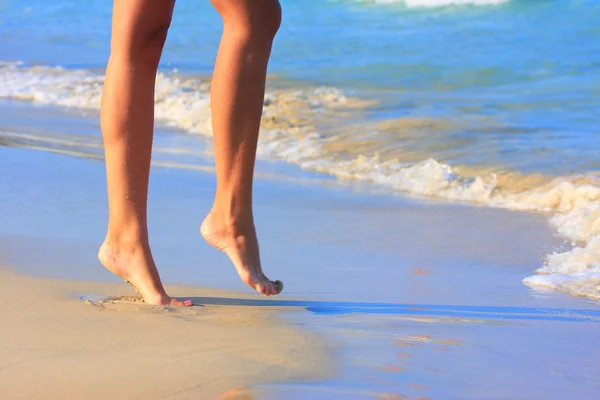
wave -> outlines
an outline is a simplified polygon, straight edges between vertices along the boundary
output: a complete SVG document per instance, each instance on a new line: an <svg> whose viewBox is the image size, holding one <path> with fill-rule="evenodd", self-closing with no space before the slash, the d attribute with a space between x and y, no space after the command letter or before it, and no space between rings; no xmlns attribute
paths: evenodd
<svg viewBox="0 0 600 400"><path fill-rule="evenodd" d="M304 169L325 173L339 178L372 182L398 191L514 210L544 213L560 235L573 242L573 248L566 252L548 255L544 264L533 276L523 279L526 285L560 290L574 295L600 299L600 176L592 174L551 178L507 172L493 173L480 169L448 165L422 155L391 153L381 150L381 143L367 130L356 132L345 131L348 122L360 114L368 102L348 96L338 89L320 87L269 91L265 97L262 131L259 142L258 157L271 160L279 160L298 165ZM84 70L68 70L58 67L29 67L19 63L0 63L0 98L32 101L36 103L99 110L103 78ZM166 123L203 136L211 136L209 97L209 83L201 79L160 73L156 83L156 117ZM449 124L437 120L402 118L392 124L396 135L408 135L416 128L426 126L443 133ZM86 145L86 154L95 149L96 144L91 142ZM334 130L322 127L335 126ZM55 145L62 142L54 140Z"/></svg>
<svg viewBox="0 0 600 400"><path fill-rule="evenodd" d="M408 8L429 8L453 6L483 6L498 5L506 3L511 0L354 0L357 2L366 3L389 4L401 4Z"/></svg>

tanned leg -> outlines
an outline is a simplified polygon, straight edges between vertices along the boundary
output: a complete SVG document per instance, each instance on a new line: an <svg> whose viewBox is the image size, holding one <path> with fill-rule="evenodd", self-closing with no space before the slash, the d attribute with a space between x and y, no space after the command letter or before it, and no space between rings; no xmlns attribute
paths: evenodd
<svg viewBox="0 0 600 400"><path fill-rule="evenodd" d="M147 222L147 201L154 118L154 89L157 70L172 15L175 0L114 0L110 59L107 68L101 107L101 125L104 141L108 191L109 215L107 236L97 255L107 269L131 283L148 304L180 306L191 305L190 301L183 302L169 297L164 289L150 249Z"/></svg>

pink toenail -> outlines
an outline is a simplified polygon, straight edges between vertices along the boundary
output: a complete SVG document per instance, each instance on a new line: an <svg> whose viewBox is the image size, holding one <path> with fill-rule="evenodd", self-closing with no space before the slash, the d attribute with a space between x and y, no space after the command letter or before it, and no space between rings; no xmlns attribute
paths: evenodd
<svg viewBox="0 0 600 400"><path fill-rule="evenodd" d="M184 304L188 306L191 306L192 305L192 301L191 300L188 300L184 301Z"/></svg>

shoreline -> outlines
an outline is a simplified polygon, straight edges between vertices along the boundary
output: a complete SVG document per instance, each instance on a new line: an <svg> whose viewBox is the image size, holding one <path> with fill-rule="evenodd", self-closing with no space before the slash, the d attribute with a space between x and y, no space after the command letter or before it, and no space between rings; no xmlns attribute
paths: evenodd
<svg viewBox="0 0 600 400"><path fill-rule="evenodd" d="M543 216L398 196L363 183L342 183L284 165L262 164L265 175L257 179L255 212L265 270L273 278L283 280L287 290L275 299L261 299L253 305L267 312L277 312L285 328L298 327L316 336L317 346L336 361L326 380L253 385L237 394L264 399L368 399L390 395L414 398L479 400L493 393L504 400L531 398L561 399L568 395L585 398L596 392L600 381L600 330L594 311L598 303L555 292L533 291L520 282L545 255L566 245L551 232ZM95 258L104 233L107 212L102 162L38 151L0 147L0 168L4 173L0 183L0 262L28 275L78 282L70 293L81 294L86 285L101 285L100 281L120 282L116 294L134 294L133 290L103 269ZM203 243L198 231L204 213L210 208L215 182L211 173L173 168L154 168L150 186L149 217L153 252L166 284L216 288L229 299L241 291L248 294L226 257ZM97 121L60 113L54 120L50 109L38 114L33 107L26 123L50 130L62 126L89 127L81 133L97 135ZM137 329L137 317L123 320L119 328ZM239 319L253 309L230 304ZM158 142L178 136L157 131ZM165 352L171 351L169 341L160 339ZM277 365L287 365L288 359L283 355ZM539 318L551 312L557 319ZM33 331L34 340L47 340ZM287 176L284 180L270 179L278 175ZM577 318L589 311L590 318ZM227 326L238 329L237 321ZM333 351L326 343L335 343Z"/></svg>

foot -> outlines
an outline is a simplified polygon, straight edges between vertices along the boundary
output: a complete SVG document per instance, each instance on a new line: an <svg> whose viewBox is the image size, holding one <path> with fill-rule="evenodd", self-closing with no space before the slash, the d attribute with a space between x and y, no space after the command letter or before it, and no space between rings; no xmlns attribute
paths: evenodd
<svg viewBox="0 0 600 400"><path fill-rule="evenodd" d="M243 282L256 291L267 296L279 294L283 289L283 285L281 281L271 281L264 274L261 268L257 236L252 218L250 218L246 221L239 219L232 223L226 223L227 219L211 211L202 224L201 229L201 234L208 243L217 249L222 251L230 258Z"/></svg>
<svg viewBox="0 0 600 400"><path fill-rule="evenodd" d="M98 254L99 259L106 269L130 283L146 303L152 305L175 306L192 306L191 300L182 301L174 299L167 295L162 285L159 274L151 254L148 246L145 246L137 242L133 244L119 244L106 240L101 247Z"/></svg>

